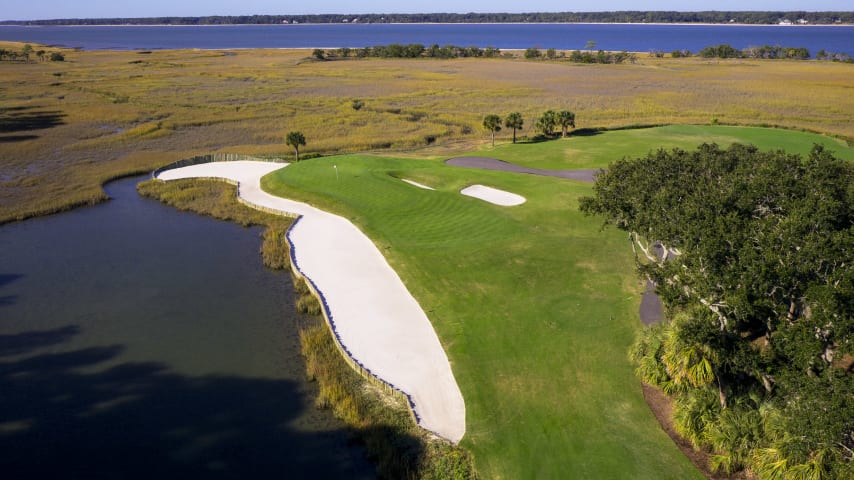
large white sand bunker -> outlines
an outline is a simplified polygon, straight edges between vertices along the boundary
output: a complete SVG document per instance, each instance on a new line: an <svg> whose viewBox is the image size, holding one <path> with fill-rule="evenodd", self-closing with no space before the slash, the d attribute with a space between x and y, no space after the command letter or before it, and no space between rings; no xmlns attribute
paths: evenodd
<svg viewBox="0 0 854 480"><path fill-rule="evenodd" d="M216 162L164 171L157 177L163 180L194 177L221 178L239 182L238 194L245 203L264 209L270 209L302 216L289 232L294 264L314 285L324 298L326 310L338 339L355 361L375 375L408 395L422 427L454 442L458 442L465 434L465 407L462 395L452 373L448 359L426 314L376 247L361 231L345 218L325 212L309 205L268 194L260 189L260 178L284 165L262 162L242 161L238 162Z"/></svg>
<svg viewBox="0 0 854 480"><path fill-rule="evenodd" d="M465 188L459 192L465 195L476 198L501 206L513 206L520 205L526 202L526 198L520 195L502 190L482 185L475 184Z"/></svg>
<svg viewBox="0 0 854 480"><path fill-rule="evenodd" d="M192 178L218 178L240 182L247 182L251 184L253 180L258 180L265 175L288 165L287 163L282 163L255 161L235 161L231 162L216 162L200 164L163 171L158 174L157 178L163 180L170 180Z"/></svg>

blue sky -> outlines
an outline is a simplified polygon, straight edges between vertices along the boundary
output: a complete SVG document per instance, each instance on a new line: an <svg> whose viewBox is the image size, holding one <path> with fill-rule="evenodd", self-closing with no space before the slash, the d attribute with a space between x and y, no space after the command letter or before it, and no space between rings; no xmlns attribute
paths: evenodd
<svg viewBox="0 0 854 480"><path fill-rule="evenodd" d="M269 14L354 13L507 12L602 11L627 10L672 10L685 11L708 10L769 10L852 11L852 0L815 0L810 2L785 0L713 0L691 3L680 0L648 0L643 2L623 0L601 0L594 2L574 2L563 0L386 0L359 2L340 0L312 0L303 2L290 0L93 0L39 0L31 1L11 0L0 9L0 18L7 20L27 20L32 19L178 16Z"/></svg>

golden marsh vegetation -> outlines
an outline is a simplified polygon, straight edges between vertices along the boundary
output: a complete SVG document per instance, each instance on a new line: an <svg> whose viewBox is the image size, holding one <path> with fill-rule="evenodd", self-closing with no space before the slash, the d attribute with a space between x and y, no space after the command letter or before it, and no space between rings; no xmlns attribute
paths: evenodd
<svg viewBox="0 0 854 480"><path fill-rule="evenodd" d="M532 135L535 118L546 108L576 111L579 127L619 127L627 125L717 122L805 129L850 138L854 137L854 65L809 61L728 60L649 58L641 55L634 65L586 65L557 61L510 59L359 59L317 61L310 58L310 51L264 49L223 51L65 51L66 62L0 62L0 223L104 199L101 183L120 175L148 171L157 166L192 155L219 152L274 156L291 156L283 137L289 129L304 132L308 145L301 151L325 153L419 149L421 155L441 155L486 144L489 136L480 126L484 114L522 112L526 124L520 135ZM509 141L510 131L502 131L498 141ZM353 109L353 99L363 100L361 109ZM0 43L1 48L20 48L19 44Z"/></svg>

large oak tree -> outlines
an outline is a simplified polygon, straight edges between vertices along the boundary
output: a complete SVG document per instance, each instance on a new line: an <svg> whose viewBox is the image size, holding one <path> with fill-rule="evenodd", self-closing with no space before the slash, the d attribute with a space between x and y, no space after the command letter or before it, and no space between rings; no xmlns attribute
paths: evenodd
<svg viewBox="0 0 854 480"><path fill-rule="evenodd" d="M652 281L676 320L641 338L632 351L644 379L677 394L677 424L692 439L717 451L715 467L728 472L747 465L764 479L784 472L814 472L817 478L844 478L854 470L854 377L850 369L854 347L854 165L840 160L818 145L806 159L779 151L760 152L754 147L735 144L727 149L705 144L695 151L659 150L643 158L618 160L596 178L594 196L581 199L582 211L603 216L606 222L628 232L640 273Z"/></svg>

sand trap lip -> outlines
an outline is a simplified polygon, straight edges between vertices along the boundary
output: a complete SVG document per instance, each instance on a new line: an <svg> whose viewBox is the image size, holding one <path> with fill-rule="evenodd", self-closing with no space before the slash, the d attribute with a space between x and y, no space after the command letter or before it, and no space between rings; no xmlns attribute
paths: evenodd
<svg viewBox="0 0 854 480"><path fill-rule="evenodd" d="M360 230L347 220L306 204L271 195L261 190L260 178L285 165L265 162L237 161L208 163L163 171L157 177L163 180L198 177L223 179L238 182L238 194L244 202L256 207L301 216L287 235L293 246L293 263L314 285L321 294L336 336L354 360L374 375L393 385L408 396L419 423L424 428L456 443L465 435L465 403L451 371L448 359L426 314L376 247Z"/></svg>
<svg viewBox="0 0 854 480"><path fill-rule="evenodd" d="M515 206L520 205L526 202L526 198L520 195L491 187L477 184L465 188L460 191L461 194L476 198L491 203L501 206Z"/></svg>
<svg viewBox="0 0 854 480"><path fill-rule="evenodd" d="M545 176L593 182L599 170L595 169L561 170L547 170L524 167L500 160L487 157L457 157L446 160L445 163L449 165L470 168L504 171L516 173L522 173Z"/></svg>
<svg viewBox="0 0 854 480"><path fill-rule="evenodd" d="M429 190L435 190L434 188L421 184L412 180L406 179L400 179L404 182L422 189Z"/></svg>

